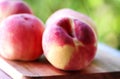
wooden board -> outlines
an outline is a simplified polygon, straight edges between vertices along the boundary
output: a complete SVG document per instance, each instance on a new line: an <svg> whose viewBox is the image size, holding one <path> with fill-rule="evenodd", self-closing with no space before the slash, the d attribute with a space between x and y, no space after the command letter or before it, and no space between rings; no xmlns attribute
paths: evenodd
<svg viewBox="0 0 120 79"><path fill-rule="evenodd" d="M16 61L12 61L4 59L1 56L0 59L0 69L2 70L13 78L16 79L23 79L23 78L25 79L33 77L38 77L55 76L67 75L74 74L79 74L79 75L83 74L87 74L102 73L119 72L120 72L120 51L118 51L103 44L99 43L98 46L98 48L96 56L93 62L86 68L80 71L72 72L67 72L59 70L50 65L47 60L43 57L41 57L41 59L37 61L31 62L26 62Z"/></svg>
<svg viewBox="0 0 120 79"><path fill-rule="evenodd" d="M5 73L0 69L0 79L11 79L11 77Z"/></svg>

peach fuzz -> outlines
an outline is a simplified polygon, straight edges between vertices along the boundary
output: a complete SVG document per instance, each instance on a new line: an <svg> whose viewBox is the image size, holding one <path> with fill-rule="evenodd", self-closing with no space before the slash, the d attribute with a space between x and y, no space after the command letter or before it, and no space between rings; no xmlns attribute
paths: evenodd
<svg viewBox="0 0 120 79"><path fill-rule="evenodd" d="M42 21L33 15L29 14L14 14L16 15L12 15L3 20L0 24L0 55L5 58L8 59L12 60L16 60L29 61L37 59L41 56L43 52L42 47L42 36L44 29L44 25Z"/></svg>
<svg viewBox="0 0 120 79"><path fill-rule="evenodd" d="M48 61L55 67L62 70L80 70L85 68L91 63L95 56L97 48L97 36L96 32L95 25L91 19L87 16L83 14L82 14L70 9L61 9L63 10L59 10L52 14L48 19L46 23L46 28L43 34L42 43L44 54Z"/></svg>
<svg viewBox="0 0 120 79"><path fill-rule="evenodd" d="M27 4L28 3L26 3L21 0L0 0L0 21L1 21L7 17L11 15L16 14L25 13L32 14L32 10L30 8Z"/></svg>

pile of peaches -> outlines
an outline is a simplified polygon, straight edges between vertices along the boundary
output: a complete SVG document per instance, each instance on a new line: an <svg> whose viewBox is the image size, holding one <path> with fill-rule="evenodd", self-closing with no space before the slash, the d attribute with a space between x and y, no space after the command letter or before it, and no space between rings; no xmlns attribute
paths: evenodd
<svg viewBox="0 0 120 79"><path fill-rule="evenodd" d="M28 4L21 0L0 0L0 56L6 59L11 60L28 61L32 61L37 59L41 57L41 55L44 55L45 57L51 64L53 66L56 68L63 70L79 70L85 68L91 63L95 56L97 48L97 35L95 25L93 21L87 16L83 14L68 8L61 9L55 12L49 17L48 18L45 24L43 23L41 19L35 16L32 11Z"/></svg>

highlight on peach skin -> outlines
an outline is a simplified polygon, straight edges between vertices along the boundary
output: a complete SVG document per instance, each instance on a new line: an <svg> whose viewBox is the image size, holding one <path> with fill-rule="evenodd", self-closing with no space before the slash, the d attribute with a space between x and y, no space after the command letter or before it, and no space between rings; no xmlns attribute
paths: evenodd
<svg viewBox="0 0 120 79"><path fill-rule="evenodd" d="M42 21L33 15L29 14L16 14L9 16L0 23L0 55L5 58L8 59L12 60L16 60L29 61L34 60L38 58L42 55L43 52L42 47L42 36L44 29L44 25Z"/></svg>
<svg viewBox="0 0 120 79"><path fill-rule="evenodd" d="M21 0L0 0L0 22L7 17L14 14L18 14L25 13L32 14L32 10L30 8L27 4L28 3L26 3Z"/></svg>
<svg viewBox="0 0 120 79"><path fill-rule="evenodd" d="M80 70L85 68L91 63L95 56L97 47L97 36L94 22L87 16L83 14L70 9L62 9L57 11L50 16L46 22L46 28L43 34L42 43L44 54L48 61L55 67L62 70Z"/></svg>

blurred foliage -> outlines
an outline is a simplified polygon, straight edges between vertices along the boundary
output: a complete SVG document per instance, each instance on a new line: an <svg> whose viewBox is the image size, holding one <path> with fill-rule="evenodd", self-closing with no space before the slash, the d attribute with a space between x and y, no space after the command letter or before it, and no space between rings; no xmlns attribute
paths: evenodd
<svg viewBox="0 0 120 79"><path fill-rule="evenodd" d="M74 10L78 11L87 15L93 19L96 24L98 31L98 33L99 41L105 43L110 46L115 48L120 49L120 21L119 23L120 19L120 0L25 0L23 1L27 2L32 9L35 15L45 22L50 15L57 10L63 8L70 8Z"/></svg>

